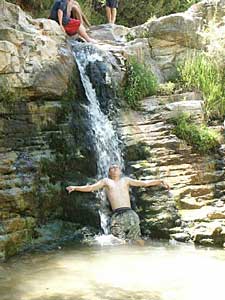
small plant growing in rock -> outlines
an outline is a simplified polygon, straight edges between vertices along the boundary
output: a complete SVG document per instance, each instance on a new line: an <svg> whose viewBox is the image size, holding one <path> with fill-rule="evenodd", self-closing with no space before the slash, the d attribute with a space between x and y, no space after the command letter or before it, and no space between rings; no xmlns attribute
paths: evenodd
<svg viewBox="0 0 225 300"><path fill-rule="evenodd" d="M204 124L200 125L194 124L191 116L187 114L183 113L180 114L180 115L176 117L171 119L171 123L175 125L173 132L175 135L184 140L196 150L201 153L211 153L216 151L219 147L219 135L215 130L211 129L205 125Z"/></svg>
<svg viewBox="0 0 225 300"><path fill-rule="evenodd" d="M127 62L127 70L125 83L123 91L123 96L126 102L130 108L135 109L139 109L140 107L140 102L144 97L149 96L156 94L158 84L156 79L154 75L148 67L140 63L135 59L137 58L131 57Z"/></svg>
<svg viewBox="0 0 225 300"><path fill-rule="evenodd" d="M135 39L137 37L130 32L128 32L128 35L127 33L126 38L127 42L129 42Z"/></svg>
<svg viewBox="0 0 225 300"><path fill-rule="evenodd" d="M169 95L173 94L174 91L176 86L175 83L168 81L170 82L162 83L164 84L159 84L157 90L157 94L162 95Z"/></svg>

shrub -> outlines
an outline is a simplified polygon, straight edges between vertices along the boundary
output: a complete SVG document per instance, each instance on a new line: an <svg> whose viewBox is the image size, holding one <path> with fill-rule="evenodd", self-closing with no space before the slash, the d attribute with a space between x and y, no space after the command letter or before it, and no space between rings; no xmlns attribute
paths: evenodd
<svg viewBox="0 0 225 300"><path fill-rule="evenodd" d="M86 16L89 21L91 25L97 25L106 23L105 8L103 4L104 4L104 0L100 0L96 1L92 0L80 0L79 2L82 9L82 10Z"/></svg>
<svg viewBox="0 0 225 300"><path fill-rule="evenodd" d="M154 16L158 17L182 11L184 11L193 4L200 1L196 0L153 0L149 1L149 0L136 1L124 0L120 0L119 4L117 20L118 20L118 23L128 27L130 27L142 24L145 22L147 22L150 17Z"/></svg>
<svg viewBox="0 0 225 300"><path fill-rule="evenodd" d="M178 116L178 117L171 119L171 123L175 125L173 132L175 135L184 140L195 149L199 152L202 153L209 153L214 152L218 149L219 145L219 135L215 130L211 129L204 125L198 125L194 124L192 118L187 114L183 113Z"/></svg>
<svg viewBox="0 0 225 300"><path fill-rule="evenodd" d="M196 88L202 92L204 100L204 107L207 118L213 118L218 117L222 119L225 115L225 91L224 87L225 83L225 70L217 63L215 58L213 59L204 52L202 53L197 53L194 55L187 57L187 58L182 65L178 66L178 70L181 80L186 87L191 89Z"/></svg>
<svg viewBox="0 0 225 300"><path fill-rule="evenodd" d="M170 95L174 93L176 86L174 82L168 81L170 82L162 83L164 84L159 84L157 91L157 95L158 94L163 96L164 95Z"/></svg>
<svg viewBox="0 0 225 300"><path fill-rule="evenodd" d="M53 3L53 1L51 0L9 0L6 1L11 2L15 4L20 5L22 9L29 11L35 17L48 17L50 9Z"/></svg>
<svg viewBox="0 0 225 300"><path fill-rule="evenodd" d="M138 25L143 23L147 21L150 17L155 16L159 17L180 11L184 11L194 3L199 2L198 0L170 0L172 1L164 0L143 0L138 2L127 0L120 0L118 10L117 23L123 25L130 27ZM85 14L88 18L91 24L95 25L99 24L106 23L105 8L104 6L105 0L78 0ZM24 9L29 11L36 17L48 17L49 11L53 3L53 0L7 0L10 2L20 5Z"/></svg>
<svg viewBox="0 0 225 300"><path fill-rule="evenodd" d="M138 62L137 61L134 57L131 57L127 62L127 71L125 83L123 91L123 96L130 108L135 109L139 108L140 106L140 102L144 97L152 95L156 93L157 89L157 83L156 79L154 75L148 67Z"/></svg>

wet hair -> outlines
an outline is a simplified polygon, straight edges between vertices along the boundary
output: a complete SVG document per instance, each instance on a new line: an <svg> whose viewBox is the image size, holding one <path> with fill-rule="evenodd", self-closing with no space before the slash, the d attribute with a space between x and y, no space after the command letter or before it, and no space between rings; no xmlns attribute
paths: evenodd
<svg viewBox="0 0 225 300"><path fill-rule="evenodd" d="M110 175L110 170L115 167L119 168L120 170L120 166L117 164L111 164L108 171L108 175Z"/></svg>

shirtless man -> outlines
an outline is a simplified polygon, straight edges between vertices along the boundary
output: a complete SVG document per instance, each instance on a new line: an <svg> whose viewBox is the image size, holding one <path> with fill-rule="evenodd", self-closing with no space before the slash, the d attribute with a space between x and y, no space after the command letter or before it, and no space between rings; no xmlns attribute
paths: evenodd
<svg viewBox="0 0 225 300"><path fill-rule="evenodd" d="M98 190L104 188L111 206L113 213L111 220L110 228L113 235L119 238L133 241L140 245L144 245L144 241L141 239L140 222L138 215L131 209L131 205L129 193L129 186L141 187L162 186L167 189L169 189L168 184L161 180L144 180L146 181L132 179L128 177L121 177L121 168L117 165L112 165L109 169L109 178L102 179L96 183L91 185L81 186L69 186L65 189L70 193L74 191L85 192L90 192Z"/></svg>

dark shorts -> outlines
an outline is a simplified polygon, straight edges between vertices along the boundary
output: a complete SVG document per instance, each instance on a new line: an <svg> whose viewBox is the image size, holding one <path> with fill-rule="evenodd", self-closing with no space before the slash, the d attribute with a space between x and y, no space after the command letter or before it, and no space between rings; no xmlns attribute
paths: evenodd
<svg viewBox="0 0 225 300"><path fill-rule="evenodd" d="M78 30L80 26L80 20L74 19L70 19L69 23L68 24L63 26L66 32L69 36L71 36L77 33Z"/></svg>
<svg viewBox="0 0 225 300"><path fill-rule="evenodd" d="M128 208L126 209L120 208L114 212L111 218L111 223L110 225L111 233L115 236L121 239L129 240L134 241L141 239L140 222L138 215L133 210Z"/></svg>
<svg viewBox="0 0 225 300"><path fill-rule="evenodd" d="M118 2L120 1L116 0L106 0L106 7L114 8L118 8Z"/></svg>

